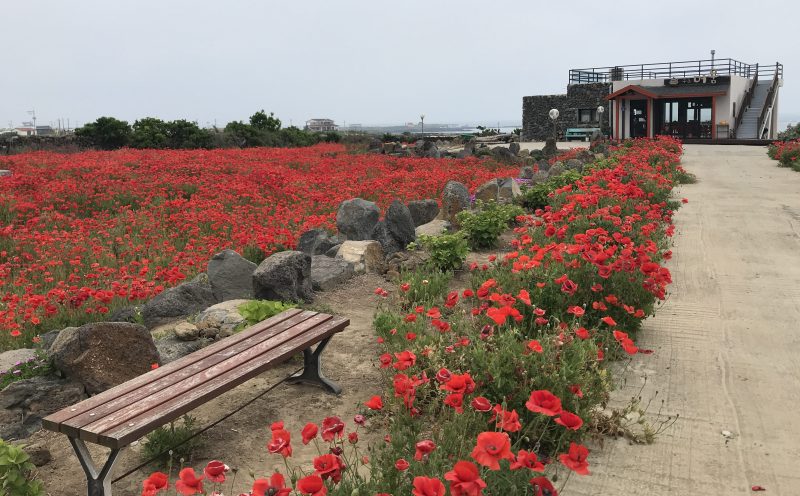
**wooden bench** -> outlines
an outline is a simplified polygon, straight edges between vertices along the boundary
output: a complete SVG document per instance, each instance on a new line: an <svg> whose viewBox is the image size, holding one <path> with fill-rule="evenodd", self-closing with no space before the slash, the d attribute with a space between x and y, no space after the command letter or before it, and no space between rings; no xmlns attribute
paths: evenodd
<svg viewBox="0 0 800 496"><path fill-rule="evenodd" d="M299 351L304 352L304 370L290 377L288 381L314 384L338 395L342 390L321 374L321 354L331 337L349 326L349 319L316 312L291 309L195 352L46 417L43 421L43 428L67 435L86 474L89 496L111 496L111 471L120 451L132 442L242 383L283 362ZM111 453L99 472L86 447L85 441L111 448Z"/></svg>

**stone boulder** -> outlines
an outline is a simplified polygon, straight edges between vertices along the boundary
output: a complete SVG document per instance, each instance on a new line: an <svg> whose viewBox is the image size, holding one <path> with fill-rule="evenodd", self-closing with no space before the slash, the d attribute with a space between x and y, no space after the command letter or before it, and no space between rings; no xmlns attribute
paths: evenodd
<svg viewBox="0 0 800 496"><path fill-rule="evenodd" d="M378 272L382 271L383 267L384 254L380 243L376 241L351 241L347 240L341 245L336 257L352 263L356 273L371 272Z"/></svg>
<svg viewBox="0 0 800 496"><path fill-rule="evenodd" d="M341 247L341 243L340 243L333 246L328 250L326 251L324 255L333 258L335 258L338 253L339 248Z"/></svg>
<svg viewBox="0 0 800 496"><path fill-rule="evenodd" d="M298 251L283 251L267 257L257 268L253 274L253 280L254 298L260 299L298 302L302 301L309 302L313 300L313 293L310 275L311 263L311 256Z"/></svg>
<svg viewBox="0 0 800 496"><path fill-rule="evenodd" d="M382 249L385 254L391 254L405 249L391 233L388 228L385 221L379 221L374 228L370 238L380 243Z"/></svg>
<svg viewBox="0 0 800 496"><path fill-rule="evenodd" d="M21 439L29 436L41 428L41 419L46 416L83 400L87 397L83 386L79 383L50 376L38 376L29 379L25 379L12 383L0 391L0 439Z"/></svg>
<svg viewBox="0 0 800 496"><path fill-rule="evenodd" d="M511 201L522 194L519 184L514 179L509 177L510 178L497 179L498 187L498 201L507 203Z"/></svg>
<svg viewBox="0 0 800 496"><path fill-rule="evenodd" d="M311 276L313 289L319 291L327 291L332 289L353 277L355 274L354 264L341 258L332 258L322 255L312 256L311 267Z"/></svg>
<svg viewBox="0 0 800 496"><path fill-rule="evenodd" d="M257 267L255 263L245 259L235 251L228 249L214 255L208 263L207 272L213 295L217 301L225 301L235 299L247 299L252 298L252 274Z"/></svg>
<svg viewBox="0 0 800 496"><path fill-rule="evenodd" d="M414 220L408 207L399 200L394 200L387 210L385 217L386 226L391 234L397 241L403 250L410 243L416 240Z"/></svg>
<svg viewBox="0 0 800 496"><path fill-rule="evenodd" d="M150 328L194 314L212 305L217 302L207 275L203 272L190 281L164 291L142 306L141 313L145 326Z"/></svg>
<svg viewBox="0 0 800 496"><path fill-rule="evenodd" d="M10 370L14 367L35 359L36 357L36 350L32 349L23 348L21 349L12 350L0 353L0 373Z"/></svg>
<svg viewBox="0 0 800 496"><path fill-rule="evenodd" d="M314 228L302 234L298 241L297 250L310 255L323 255L334 246L342 241L338 236L332 237L325 229L319 228Z"/></svg>
<svg viewBox="0 0 800 496"><path fill-rule="evenodd" d="M129 323L115 322L98 322L86 324L80 327L62 330L51 347L49 353L53 360L54 366L70 379L83 384L88 394L96 394L151 370L152 364L160 362L160 358L151 334L144 326Z"/></svg>
<svg viewBox="0 0 800 496"><path fill-rule="evenodd" d="M478 187L475 193L475 199L481 201L485 203L492 201L497 201L499 194L499 187L497 179L493 179L488 181L482 185Z"/></svg>
<svg viewBox="0 0 800 496"><path fill-rule="evenodd" d="M168 363L190 354L200 349L210 342L204 339L199 339L192 341L181 341L175 336L170 336L156 341L156 347L160 355L162 364Z"/></svg>
<svg viewBox="0 0 800 496"><path fill-rule="evenodd" d="M125 322L136 323L139 317L140 309L135 306L124 306L116 309L109 313L106 320L110 322Z"/></svg>
<svg viewBox="0 0 800 496"><path fill-rule="evenodd" d="M450 222L440 219L435 219L430 222L417 227L415 230L417 237L424 236L437 236L446 233L450 230L451 226Z"/></svg>
<svg viewBox="0 0 800 496"><path fill-rule="evenodd" d="M513 162L517 156L508 148L503 146L499 146L492 148L492 154L494 158L500 161L507 162Z"/></svg>
<svg viewBox="0 0 800 496"><path fill-rule="evenodd" d="M439 215L439 219L449 221L452 225L457 226L456 215L460 212L470 207L470 196L469 191L465 185L459 182L451 180L446 183L442 194L441 209Z"/></svg>
<svg viewBox="0 0 800 496"><path fill-rule="evenodd" d="M418 152L418 156L426 158L434 158L438 159L441 157L441 153L436 143L432 141L427 141L427 140L423 142L420 150Z"/></svg>
<svg viewBox="0 0 800 496"><path fill-rule="evenodd" d="M577 170L578 172L582 172L584 166L584 162L580 160L574 159L570 159L566 161L565 168L568 170Z"/></svg>
<svg viewBox="0 0 800 496"><path fill-rule="evenodd" d="M547 172L548 173L548 177L552 177L560 175L564 173L565 169L562 162L556 162L551 166Z"/></svg>
<svg viewBox="0 0 800 496"><path fill-rule="evenodd" d="M375 203L358 198L341 202L336 216L337 230L348 240L353 240L357 241L370 239L373 230L378 222L380 215L380 211Z"/></svg>
<svg viewBox="0 0 800 496"><path fill-rule="evenodd" d="M530 150L527 149L523 149L519 152L518 156L522 158L526 158L530 157Z"/></svg>
<svg viewBox="0 0 800 496"><path fill-rule="evenodd" d="M534 175L534 171L533 167L529 166L523 166L520 171L520 176L518 176L522 179L528 179L528 180L532 179Z"/></svg>
<svg viewBox="0 0 800 496"><path fill-rule="evenodd" d="M233 333L236 328L246 320L239 312L239 306L249 301L248 299L238 299L226 301L212 306L199 313L194 321L195 325L200 331L200 335L206 337L217 337L220 335L229 335ZM208 331L215 328L218 332Z"/></svg>
<svg viewBox="0 0 800 496"><path fill-rule="evenodd" d="M189 322L181 322L175 326L174 331L175 337L182 341L193 341L199 338L200 331L197 326Z"/></svg>
<svg viewBox="0 0 800 496"><path fill-rule="evenodd" d="M531 178L531 184L537 184L541 183L546 182L549 176L547 171L540 171L542 170L535 172Z"/></svg>
<svg viewBox="0 0 800 496"><path fill-rule="evenodd" d="M552 157L558 154L559 150L557 149L556 140L553 138L546 138L545 145L542 151L545 157Z"/></svg>
<svg viewBox="0 0 800 496"><path fill-rule="evenodd" d="M439 212L439 207L437 201L433 199L420 200L410 201L407 205L415 227L425 224L435 219Z"/></svg>
<svg viewBox="0 0 800 496"><path fill-rule="evenodd" d="M551 166L548 160L546 160L542 159L535 163L540 171L548 171L551 167Z"/></svg>
<svg viewBox="0 0 800 496"><path fill-rule="evenodd" d="M520 151L521 148L519 143L517 142L512 142L509 146L509 151L514 155L519 155Z"/></svg>

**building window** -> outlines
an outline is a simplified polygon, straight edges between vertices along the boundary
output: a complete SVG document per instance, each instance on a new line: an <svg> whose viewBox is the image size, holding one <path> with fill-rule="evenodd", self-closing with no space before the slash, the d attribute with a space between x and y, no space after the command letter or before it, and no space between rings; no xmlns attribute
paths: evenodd
<svg viewBox="0 0 800 496"><path fill-rule="evenodd" d="M578 109L578 123L586 123L597 122L597 114L596 109Z"/></svg>

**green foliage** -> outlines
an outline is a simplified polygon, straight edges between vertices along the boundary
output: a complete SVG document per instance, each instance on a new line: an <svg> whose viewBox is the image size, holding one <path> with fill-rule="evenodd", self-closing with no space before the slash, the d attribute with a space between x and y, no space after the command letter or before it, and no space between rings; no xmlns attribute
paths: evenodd
<svg viewBox="0 0 800 496"><path fill-rule="evenodd" d="M199 431L195 424L197 420L189 415L184 415L179 425L172 421L168 426L160 427L146 436L146 440L142 447L142 457L146 459L155 458L158 464L165 467L172 461L190 460L193 452L201 446L201 440L193 436Z"/></svg>
<svg viewBox="0 0 800 496"><path fill-rule="evenodd" d="M244 247L242 253L242 257L258 265L266 258L266 255L262 248L256 245L251 244Z"/></svg>
<svg viewBox="0 0 800 496"><path fill-rule="evenodd" d="M468 253L470 249L464 232L460 231L453 234L445 234L437 236L420 236L419 241L422 246L431 254L430 263L437 269L443 272L459 269L462 267Z"/></svg>
<svg viewBox="0 0 800 496"><path fill-rule="evenodd" d="M798 139L800 139L800 123L798 123L793 126L788 124L786 130L778 133L778 140L783 141L788 141Z"/></svg>
<svg viewBox="0 0 800 496"><path fill-rule="evenodd" d="M0 494L4 495L23 496L43 496L46 494L42 483L36 479L34 474L35 466L29 461L29 457L21 447L10 444L0 440Z"/></svg>
<svg viewBox="0 0 800 496"><path fill-rule="evenodd" d="M157 149L166 148L168 143L168 134L167 123L157 118L148 117L141 119L135 121L132 128L132 133L130 141L131 146L135 148L148 148Z"/></svg>
<svg viewBox="0 0 800 496"><path fill-rule="evenodd" d="M249 121L251 126L256 129L264 131L280 131L282 124L281 120L275 117L272 111L268 116L263 109L251 115Z"/></svg>
<svg viewBox="0 0 800 496"><path fill-rule="evenodd" d="M15 365L6 371L0 370L0 390L4 389L5 387L14 382L38 376L43 376L51 374L54 370L48 358L43 352L39 351L34 358L29 361Z"/></svg>
<svg viewBox="0 0 800 496"><path fill-rule="evenodd" d="M195 123L180 119L167 123L167 147L173 149L187 149L210 148L212 145L213 139L211 134L208 130L202 129Z"/></svg>
<svg viewBox="0 0 800 496"><path fill-rule="evenodd" d="M530 211L543 208L549 204L548 198L550 193L569 184L573 183L582 177L580 173L574 170L569 170L560 175L549 178L547 181L529 186L522 187L522 195L516 198L515 202Z"/></svg>
<svg viewBox="0 0 800 496"><path fill-rule="evenodd" d="M264 300L251 300L239 306L238 311L246 320L249 325L253 325L291 308L296 308L297 305L278 301Z"/></svg>
<svg viewBox="0 0 800 496"><path fill-rule="evenodd" d="M457 219L469 242L471 249L485 249L494 247L500 235L516 217L525 213L521 206L506 204L499 204L495 202L483 203L478 201L476 211L462 211L457 214Z"/></svg>
<svg viewBox="0 0 800 496"><path fill-rule="evenodd" d="M132 131L130 126L127 121L123 121L110 117L101 117L92 123L88 123L75 131L75 135L86 138L93 146L106 150L109 150L127 146L129 143Z"/></svg>

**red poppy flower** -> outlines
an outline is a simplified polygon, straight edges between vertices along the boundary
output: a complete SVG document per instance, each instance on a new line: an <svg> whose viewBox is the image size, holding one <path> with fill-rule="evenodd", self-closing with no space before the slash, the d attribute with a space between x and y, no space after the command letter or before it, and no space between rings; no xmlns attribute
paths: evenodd
<svg viewBox="0 0 800 496"><path fill-rule="evenodd" d="M325 496L327 493L327 489L324 484L322 478L317 475L313 474L298 480L295 488L300 494L308 496Z"/></svg>
<svg viewBox="0 0 800 496"><path fill-rule="evenodd" d="M313 463L316 475L320 476L323 480L330 479L335 483L340 482L342 474L340 473L345 466L340 457L329 453L314 458Z"/></svg>
<svg viewBox="0 0 800 496"><path fill-rule="evenodd" d="M455 393L463 393L467 394L472 393L475 389L475 383L468 372L463 374L451 374L450 378L440 389Z"/></svg>
<svg viewBox="0 0 800 496"><path fill-rule="evenodd" d="M499 432L481 432L477 438L477 443L471 454L472 458L482 465L487 467L491 470L500 470L499 460L503 459L512 460L514 456L510 449L511 444L508 434Z"/></svg>
<svg viewBox="0 0 800 496"><path fill-rule="evenodd" d="M530 352L543 353L543 349L541 343L537 340L531 340L526 344L527 352Z"/></svg>
<svg viewBox="0 0 800 496"><path fill-rule="evenodd" d="M463 413L463 394L459 393L448 394L444 400L444 404L453 408L454 408L457 413Z"/></svg>
<svg viewBox="0 0 800 496"><path fill-rule="evenodd" d="M195 494L199 494L203 493L203 485L202 481L204 476L197 477L193 468L186 467L179 472L179 478L175 483L175 488L181 495L188 496Z"/></svg>
<svg viewBox="0 0 800 496"><path fill-rule="evenodd" d="M582 327L581 327L575 330L575 332L576 336L583 340L588 339L590 336L588 330Z"/></svg>
<svg viewBox="0 0 800 496"><path fill-rule="evenodd" d="M226 465L220 461L212 460L207 465L204 469L204 474L207 479L214 482L219 483L223 483L225 480L225 472L229 469Z"/></svg>
<svg viewBox="0 0 800 496"><path fill-rule="evenodd" d="M382 397L377 395L370 398L371 399L364 403L366 407L372 410L381 410L383 407Z"/></svg>
<svg viewBox="0 0 800 496"><path fill-rule="evenodd" d="M572 413L565 410L562 410L559 415L559 417L554 420L556 423L561 425L569 429L577 431L583 424L583 420L577 415Z"/></svg>
<svg viewBox="0 0 800 496"><path fill-rule="evenodd" d="M584 446L571 442L568 453L559 455L559 460L568 468L580 475L589 475L587 456L588 458L588 449Z"/></svg>
<svg viewBox="0 0 800 496"><path fill-rule="evenodd" d="M291 487L286 487L284 476L276 472L268 479L256 479L253 484L251 491L251 496L288 496L291 492Z"/></svg>
<svg viewBox="0 0 800 496"><path fill-rule="evenodd" d="M516 432L521 429L521 425L518 414L516 410L506 411L499 404L494 407L495 413L495 418L496 426L501 429L508 432Z"/></svg>
<svg viewBox="0 0 800 496"><path fill-rule="evenodd" d="M567 312L568 313L575 315L576 317L580 317L584 315L586 311L582 308L584 307L576 306L570 306L572 307L568 307Z"/></svg>
<svg viewBox="0 0 800 496"><path fill-rule="evenodd" d="M534 496L558 496L558 492L550 481L545 477L537 477L531 479L530 482L533 488L534 492Z"/></svg>
<svg viewBox="0 0 800 496"><path fill-rule="evenodd" d="M418 461L422 460L424 456L425 456L432 452L436 447L435 443L431 440L423 440L416 443L415 448L415 454L414 459Z"/></svg>
<svg viewBox="0 0 800 496"><path fill-rule="evenodd" d="M529 306L531 305L531 301L529 292L527 290L521 289L518 294L517 298L524 303Z"/></svg>
<svg viewBox="0 0 800 496"><path fill-rule="evenodd" d="M560 399L547 390L538 390L532 392L529 399L526 403L526 407L532 412L539 413L550 416L554 416L562 411Z"/></svg>
<svg viewBox="0 0 800 496"><path fill-rule="evenodd" d="M168 476L161 472L153 472L148 478L143 481L143 489L142 496L154 496L160 491L168 489L169 485Z"/></svg>
<svg viewBox="0 0 800 496"><path fill-rule="evenodd" d="M404 318L405 322L415 322L417 318L417 315L412 313L413 314L409 314Z"/></svg>
<svg viewBox="0 0 800 496"><path fill-rule="evenodd" d="M412 483L413 487L412 494L414 496L445 496L445 486L439 479L420 476L414 478Z"/></svg>
<svg viewBox="0 0 800 496"><path fill-rule="evenodd" d="M400 289L404 292L407 292L410 288L410 284L408 283L403 283L400 285Z"/></svg>
<svg viewBox="0 0 800 496"><path fill-rule="evenodd" d="M545 472L545 466L539 461L537 456L535 453L524 450L520 450L513 461L512 461L509 469L514 470L525 468L538 472Z"/></svg>
<svg viewBox="0 0 800 496"><path fill-rule="evenodd" d="M396 370L405 370L411 367L415 364L417 358L415 354L407 350L405 350L399 353L395 353L394 355L397 359L393 366Z"/></svg>
<svg viewBox="0 0 800 496"><path fill-rule="evenodd" d="M474 296L474 292L470 289L465 289L462 293L463 297L467 298L470 297Z"/></svg>
<svg viewBox="0 0 800 496"><path fill-rule="evenodd" d="M379 358L381 364L380 368L384 369L389 367L392 365L393 359L392 355L388 353L383 353Z"/></svg>
<svg viewBox="0 0 800 496"><path fill-rule="evenodd" d="M436 307L432 307L427 313L426 315L430 318L437 319L441 318L441 314L440 310Z"/></svg>
<svg viewBox="0 0 800 496"><path fill-rule="evenodd" d="M444 478L450 482L450 492L451 496L479 496L487 485L480 477L478 467L472 462L461 460L454 465L453 470L445 474Z"/></svg>
<svg viewBox="0 0 800 496"><path fill-rule="evenodd" d="M600 320L606 324L613 327L617 325L616 321L611 317L610 316L606 316L600 319Z"/></svg>
<svg viewBox="0 0 800 496"><path fill-rule="evenodd" d="M324 441L328 442L332 441L335 437L342 438L345 425L338 416L333 416L331 417L326 417L322 423L322 431L321 436Z"/></svg>
<svg viewBox="0 0 800 496"><path fill-rule="evenodd" d="M487 398L479 396L474 398L471 403L472 408L477 411L482 412L489 412L492 408L491 402Z"/></svg>
<svg viewBox="0 0 800 496"><path fill-rule="evenodd" d="M290 443L290 433L285 430L272 430L272 440L268 443L267 448L270 453L277 454L281 454L284 458L292 456L292 447Z"/></svg>
<svg viewBox="0 0 800 496"><path fill-rule="evenodd" d="M399 471L404 471L408 469L410 465L408 461L402 458L396 460L395 464L395 468Z"/></svg>
<svg viewBox="0 0 800 496"><path fill-rule="evenodd" d="M304 427L301 432L302 441L304 445L309 444L317 435L318 431L318 427L316 424L309 422Z"/></svg>
<svg viewBox="0 0 800 496"><path fill-rule="evenodd" d="M569 388L570 391L579 398L583 398L583 393L580 386L576 384L574 385L570 385Z"/></svg>

